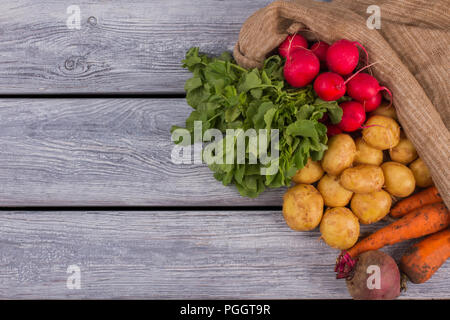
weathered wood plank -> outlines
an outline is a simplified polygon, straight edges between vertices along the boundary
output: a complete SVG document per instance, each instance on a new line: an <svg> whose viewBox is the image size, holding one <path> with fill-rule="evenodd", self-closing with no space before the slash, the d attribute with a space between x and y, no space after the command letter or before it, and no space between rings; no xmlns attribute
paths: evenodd
<svg viewBox="0 0 450 320"><path fill-rule="evenodd" d="M151 298L155 299L252 298L349 298L344 281L335 279L333 267L338 251L330 248L319 240L319 232L294 232L287 227L279 211L223 212L219 211L185 212L166 211L162 212L0 212L0 298ZM450 284L448 280L450 265L448 261L426 284L409 286L408 292L401 296L406 299L423 298L450 298ZM81 270L81 290L69 290L66 286L68 265L77 265ZM398 259L409 243L404 243L385 250ZM376 226L363 227L363 231L372 230L380 224Z"/></svg>
<svg viewBox="0 0 450 320"><path fill-rule="evenodd" d="M107 1L81 0L74 2L19 0L2 0L0 7L0 93L65 93L69 92L94 93L128 93L143 92L150 93L183 92L184 82L189 76L181 67L181 60L189 47L200 46L203 51L213 54L232 49L237 39L241 24L255 11L272 1L268 0L243 1L239 0L200 0L187 2L183 0L121 0ZM66 23L69 16L66 8L75 3L80 8L81 18L81 30L69 29Z"/></svg>
<svg viewBox="0 0 450 320"><path fill-rule="evenodd" d="M279 189L264 193L256 200L241 197L234 187L226 187L216 181L206 165L180 165L171 163L171 152L174 145L171 141L170 129L173 124L182 125L191 110L182 99L1 99L0 107L0 207L11 206L171 206L209 205L226 206L251 205L280 205L283 191Z"/></svg>

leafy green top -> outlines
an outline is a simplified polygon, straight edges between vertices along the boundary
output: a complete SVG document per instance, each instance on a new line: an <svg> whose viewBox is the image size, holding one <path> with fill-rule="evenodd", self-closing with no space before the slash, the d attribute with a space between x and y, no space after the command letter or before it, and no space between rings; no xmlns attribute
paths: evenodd
<svg viewBox="0 0 450 320"><path fill-rule="evenodd" d="M217 164L209 165L216 179L220 180L224 185L235 184L242 196L256 197L267 187L277 187L289 185L292 177L298 169L302 168L310 157L314 160L320 160L327 147L326 126L318 121L327 112L332 123L338 123L342 116L342 110L336 102L326 102L318 99L310 86L300 89L289 88L283 77L284 60L276 54L265 60L262 70L247 70L236 64L228 51L215 58L199 53L199 48L190 48L182 65L193 73L193 77L188 80L185 85L187 103L194 109L186 121L186 129L193 133L195 121L201 121L203 131L212 128L219 129L223 134L228 129L256 129L279 130L279 171L272 175L260 175L260 168L269 166L260 163L256 164ZM249 147L246 151L248 157Z"/></svg>

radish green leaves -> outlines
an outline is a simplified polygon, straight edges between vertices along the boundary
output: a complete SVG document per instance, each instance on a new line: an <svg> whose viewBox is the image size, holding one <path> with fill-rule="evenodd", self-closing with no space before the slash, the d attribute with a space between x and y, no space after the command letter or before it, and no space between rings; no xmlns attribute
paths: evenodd
<svg viewBox="0 0 450 320"><path fill-rule="evenodd" d="M260 169L270 167L259 156L254 154L250 138L246 137L245 164L240 161L213 163L208 165L214 173L214 177L225 185L235 184L242 196L256 197L268 187L274 188L289 185L292 177L298 169L305 165L309 156L314 160L320 160L327 147L327 128L319 120L327 113L332 123L338 123L342 116L342 110L336 102L327 102L319 100L310 86L300 89L293 89L286 84L283 78L284 59L277 55L266 58L262 69L247 70L237 65L229 53L225 52L219 57L210 57L199 53L199 48L191 48L183 61L183 67L188 69L194 75L185 84L187 102L194 109L186 121L186 129L193 135L195 121L201 121L203 134L208 129L219 129L226 141L226 129L256 130L265 129L270 132L277 128L279 133L278 150L278 170L273 174L262 175ZM225 147L219 156L225 159L227 154L231 152L235 161L238 153ZM271 150L270 142L266 145L269 155ZM257 163L248 160L256 157ZM178 129L174 126L172 130Z"/></svg>

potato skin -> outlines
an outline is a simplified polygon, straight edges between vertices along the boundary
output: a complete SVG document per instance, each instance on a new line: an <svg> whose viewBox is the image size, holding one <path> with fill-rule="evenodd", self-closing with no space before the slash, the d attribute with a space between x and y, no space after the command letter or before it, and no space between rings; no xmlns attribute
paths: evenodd
<svg viewBox="0 0 450 320"><path fill-rule="evenodd" d="M334 208L331 208L326 211L320 225L321 238L331 247L343 250L350 248L357 242L360 231L360 227L358 219L348 208L342 207L338 207Z"/></svg>
<svg viewBox="0 0 450 320"><path fill-rule="evenodd" d="M327 151L325 151L324 155L321 161L322 168L329 174L337 176L344 170L352 165L356 151L356 147L354 141L350 135L346 134L339 134L330 138Z"/></svg>
<svg viewBox="0 0 450 320"><path fill-rule="evenodd" d="M384 150L393 148L399 143L400 139L400 128L397 122L391 118L383 116L375 115L368 119L366 123L366 127L362 130L362 134L364 141L373 147L380 150Z"/></svg>
<svg viewBox="0 0 450 320"><path fill-rule="evenodd" d="M359 221L363 224L369 224L374 223L380 220L386 216L389 212L392 204L392 199L390 195L384 190L374 192L365 194L355 194L351 201L351 209L354 214L358 217Z"/></svg>
<svg viewBox="0 0 450 320"><path fill-rule="evenodd" d="M356 193L369 193L381 190L383 186L384 182L384 177L382 169L378 166L362 164L351 168L345 169L340 178L340 184L345 188Z"/></svg>
<svg viewBox="0 0 450 320"><path fill-rule="evenodd" d="M392 195L398 197L406 197L413 193L415 188L415 180L414 176L412 172L409 168L402 164L395 162L386 162L381 165L385 179L385 189Z"/></svg>
<svg viewBox="0 0 450 320"><path fill-rule="evenodd" d="M317 186L318 191L320 192L324 200L324 205L331 207L343 207L347 205L352 197L353 192L346 189L340 185L338 176L332 176L327 174L322 177Z"/></svg>
<svg viewBox="0 0 450 320"><path fill-rule="evenodd" d="M312 161L310 157L306 164L303 168L298 170L294 176L292 177L292 181L295 183L311 184L317 181L323 176L324 172L320 164L320 162L316 161Z"/></svg>
<svg viewBox="0 0 450 320"><path fill-rule="evenodd" d="M322 218L323 212L323 198L313 185L299 184L289 189L288 189L283 198L283 215L288 226L292 229L298 231L305 231L312 230L318 226Z"/></svg>
<svg viewBox="0 0 450 320"><path fill-rule="evenodd" d="M397 121L398 121L398 117L397 116L396 111L393 105L390 105L389 107L389 102L382 102L382 104L376 109L372 112L371 111L370 116L377 115L379 115L391 118Z"/></svg>
<svg viewBox="0 0 450 320"><path fill-rule="evenodd" d="M433 181L430 172L428 168L423 160L419 158L410 164L409 167L413 174L416 182L416 185L420 187L425 188L430 186L433 185Z"/></svg>
<svg viewBox="0 0 450 320"><path fill-rule="evenodd" d="M369 145L360 137L355 141L356 147L356 154L354 160L354 164L369 164L379 166L383 161L383 151L372 147Z"/></svg>
<svg viewBox="0 0 450 320"><path fill-rule="evenodd" d="M405 136L403 136L395 147L390 150L389 149L389 154L392 161L398 162L406 165L410 163L416 159L418 155L416 150L414 146L410 140Z"/></svg>
<svg viewBox="0 0 450 320"><path fill-rule="evenodd" d="M353 277L346 280L347 288L351 296L356 300L387 300L394 299L400 295L400 272L394 259L388 255L380 251L368 251L359 255L355 268ZM380 271L380 289L374 288L369 290L367 283L369 279L375 271L368 270L369 266L378 266Z"/></svg>

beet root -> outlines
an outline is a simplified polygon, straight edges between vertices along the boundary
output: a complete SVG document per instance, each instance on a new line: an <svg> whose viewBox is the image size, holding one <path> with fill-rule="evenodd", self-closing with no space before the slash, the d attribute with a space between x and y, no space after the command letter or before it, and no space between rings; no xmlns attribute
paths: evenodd
<svg viewBox="0 0 450 320"><path fill-rule="evenodd" d="M359 256L351 276L346 279L347 287L350 294L355 300L387 300L394 299L400 295L401 283L400 273L397 265L393 258L386 254L380 251L370 251L360 254Z"/></svg>

